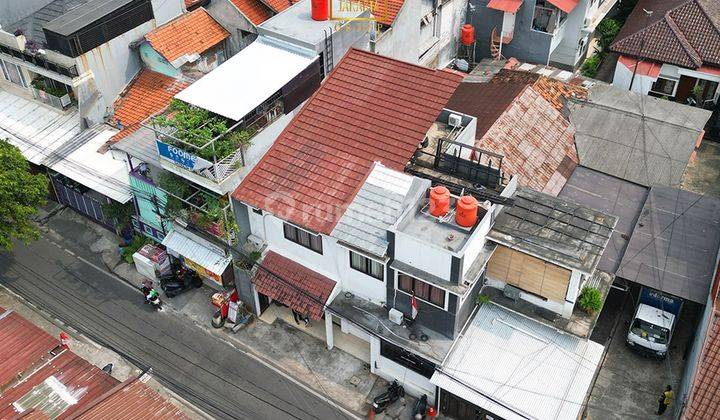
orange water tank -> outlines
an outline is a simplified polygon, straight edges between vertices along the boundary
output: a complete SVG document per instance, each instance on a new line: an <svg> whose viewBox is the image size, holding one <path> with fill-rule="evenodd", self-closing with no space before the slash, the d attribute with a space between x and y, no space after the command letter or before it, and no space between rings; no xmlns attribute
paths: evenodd
<svg viewBox="0 0 720 420"><path fill-rule="evenodd" d="M475 41L475 33L473 25L469 24L464 24L461 29L461 44L468 46L472 45Z"/></svg>
<svg viewBox="0 0 720 420"><path fill-rule="evenodd" d="M456 215L455 219L457 224L464 227L470 227L474 226L478 218L478 202L473 196L463 196L457 200L456 207Z"/></svg>
<svg viewBox="0 0 720 420"><path fill-rule="evenodd" d="M311 0L311 15L313 20L320 21L325 21L329 19L329 8L330 0Z"/></svg>
<svg viewBox="0 0 720 420"><path fill-rule="evenodd" d="M446 187L442 186L437 186L430 189L429 210L432 216L438 217L446 215L450 209L450 192Z"/></svg>

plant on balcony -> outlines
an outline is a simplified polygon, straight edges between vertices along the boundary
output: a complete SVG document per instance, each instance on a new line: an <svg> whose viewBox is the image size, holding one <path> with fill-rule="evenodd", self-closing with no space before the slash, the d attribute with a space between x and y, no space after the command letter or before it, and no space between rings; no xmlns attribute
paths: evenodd
<svg viewBox="0 0 720 420"><path fill-rule="evenodd" d="M38 90L43 91L48 94L56 97L61 98L68 93L63 90L58 88L50 84L45 83L45 80L41 78L36 78L31 81L31 86Z"/></svg>
<svg viewBox="0 0 720 420"><path fill-rule="evenodd" d="M168 193L167 201L165 205L164 214L167 218L172 218L178 215L184 207L182 200L180 198L186 197L190 191L189 185L181 178L169 172L162 172L158 178L158 186L163 190Z"/></svg>
<svg viewBox="0 0 720 420"><path fill-rule="evenodd" d="M578 301L578 303L582 309L586 311L589 315L593 315L593 314L601 309L603 304L602 299L602 295L600 291L596 288L587 286L584 286L581 291Z"/></svg>
<svg viewBox="0 0 720 420"><path fill-rule="evenodd" d="M220 160L232 154L241 147L249 145L251 140L255 133L254 129L239 130L225 134L228 129L226 121L203 109L191 106L181 101L173 99L169 108L170 114L156 117L154 122L161 127L170 127L176 130L172 135L178 139L196 146L197 148L181 143L173 145L209 161ZM222 135L213 145L209 145L201 150L199 148L205 145L215 138Z"/></svg>

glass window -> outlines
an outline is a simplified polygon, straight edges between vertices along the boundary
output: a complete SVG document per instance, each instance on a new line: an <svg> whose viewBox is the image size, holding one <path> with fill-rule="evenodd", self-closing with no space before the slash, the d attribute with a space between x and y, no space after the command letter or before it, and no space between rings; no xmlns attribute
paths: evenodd
<svg viewBox="0 0 720 420"><path fill-rule="evenodd" d="M653 84L650 90L653 92L666 96L673 96L675 89L676 81L662 78L658 78Z"/></svg>
<svg viewBox="0 0 720 420"><path fill-rule="evenodd" d="M416 298L444 308L445 304L445 298L446 292L442 289L431 285L423 281L414 278L405 274L399 273L398 276L398 289L410 294L415 294Z"/></svg>
<svg viewBox="0 0 720 420"><path fill-rule="evenodd" d="M360 254L350 251L350 266L354 269L381 280L384 278L383 273L383 265L380 263L364 256Z"/></svg>
<svg viewBox="0 0 720 420"><path fill-rule="evenodd" d="M321 254L323 253L322 242L322 237L319 235L315 235L287 223L284 223L283 229L285 238L302 246Z"/></svg>
<svg viewBox="0 0 720 420"><path fill-rule="evenodd" d="M6 79L13 83L23 87L27 87L26 83L21 70L17 65L10 63L6 61L3 61L3 72Z"/></svg>
<svg viewBox="0 0 720 420"><path fill-rule="evenodd" d="M381 340L381 350L380 352L382 356L393 361L418 373L427 378L431 378L435 370L435 365L419 356L384 340Z"/></svg>

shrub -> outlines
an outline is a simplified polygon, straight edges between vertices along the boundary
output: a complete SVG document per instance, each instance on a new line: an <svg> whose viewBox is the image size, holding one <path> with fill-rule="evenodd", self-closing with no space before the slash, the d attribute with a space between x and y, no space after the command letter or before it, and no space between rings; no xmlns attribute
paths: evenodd
<svg viewBox="0 0 720 420"><path fill-rule="evenodd" d="M132 240L128 246L122 248L121 254L124 261L131 265L134 261L133 258L133 254L139 250L143 246L148 243L150 243L149 239L143 236L135 235Z"/></svg>
<svg viewBox="0 0 720 420"><path fill-rule="evenodd" d="M581 73L587 77L594 78L598 71L602 58L598 52L596 52L584 62L581 68Z"/></svg>
<svg viewBox="0 0 720 420"><path fill-rule="evenodd" d="M480 294L476 296L476 304L481 306L481 305L490 301L490 297L486 295Z"/></svg>
<svg viewBox="0 0 720 420"><path fill-rule="evenodd" d="M591 314L598 311L602 308L602 296L600 292L597 288L585 286L581 291L578 302L581 308Z"/></svg>
<svg viewBox="0 0 720 420"><path fill-rule="evenodd" d="M616 20L612 19L603 19L598 25L596 30L598 35L598 40L600 49L604 54L608 50L611 44L617 35L621 28L621 26Z"/></svg>

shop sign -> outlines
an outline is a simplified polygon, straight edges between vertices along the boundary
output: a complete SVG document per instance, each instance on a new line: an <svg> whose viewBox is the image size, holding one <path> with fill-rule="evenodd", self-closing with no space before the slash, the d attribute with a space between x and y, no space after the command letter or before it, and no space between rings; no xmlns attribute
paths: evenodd
<svg viewBox="0 0 720 420"><path fill-rule="evenodd" d="M202 277L210 279L214 281L220 285L222 285L222 278L218 275L208 270L204 267L197 263L191 260L184 256L184 262L187 267L198 273Z"/></svg>
<svg viewBox="0 0 720 420"><path fill-rule="evenodd" d="M208 168L213 166L212 162L210 162L193 154L172 145L163 142L159 140L156 140L157 148L160 156L186 169L193 171L197 171Z"/></svg>

